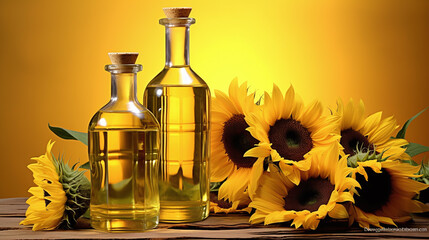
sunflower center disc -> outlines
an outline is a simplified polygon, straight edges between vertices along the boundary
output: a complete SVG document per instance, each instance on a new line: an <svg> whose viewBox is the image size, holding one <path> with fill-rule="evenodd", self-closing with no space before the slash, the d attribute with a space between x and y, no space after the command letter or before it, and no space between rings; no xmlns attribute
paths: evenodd
<svg viewBox="0 0 429 240"><path fill-rule="evenodd" d="M305 154L309 152L313 147L311 135L307 128L303 127L300 122L293 119L281 119L276 121L274 125L270 129L268 134L270 142L272 143L272 148L278 152L280 156L286 159L297 161L303 160Z"/></svg>
<svg viewBox="0 0 429 240"><path fill-rule="evenodd" d="M334 187L328 179L315 178L311 178L306 181L301 181L299 185L292 188L284 199L285 201L284 209L288 210L303 211L301 210L317 211L320 206L324 204L327 204L334 189Z"/></svg>
<svg viewBox="0 0 429 240"><path fill-rule="evenodd" d="M368 149L373 151L373 147L369 142L367 138L357 131L354 130L350 128L345 130L341 131L341 138L340 142L343 147L344 147L344 151L345 153L350 155L351 156L356 154L356 149L362 149L365 153Z"/></svg>
<svg viewBox="0 0 429 240"><path fill-rule="evenodd" d="M389 200L392 189L391 175L387 171L383 169L381 173L375 173L372 169L368 167L363 167L368 175L368 181L366 181L363 175L359 174L356 175L356 180L358 181L362 188L357 190L360 196L356 195L354 197L355 201L355 205L365 212L372 213L379 209L386 204Z"/></svg>
<svg viewBox="0 0 429 240"><path fill-rule="evenodd" d="M244 119L244 115L240 114L237 114L232 116L229 120L224 123L223 133L221 142L222 141L224 145L225 151L229 158L233 161L236 166L246 168L251 168L257 159L252 157L243 157L244 153L255 146L259 142L245 129L249 126Z"/></svg>

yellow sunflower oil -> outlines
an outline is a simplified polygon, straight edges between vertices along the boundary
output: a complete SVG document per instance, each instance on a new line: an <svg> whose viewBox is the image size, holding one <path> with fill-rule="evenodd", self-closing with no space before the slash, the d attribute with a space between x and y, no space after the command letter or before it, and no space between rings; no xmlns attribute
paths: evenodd
<svg viewBox="0 0 429 240"><path fill-rule="evenodd" d="M209 210L209 138L210 123L209 119L210 105L210 92L207 84L189 67L189 28L196 20L188 17L189 11L184 15L171 15L171 12L180 13L183 9L163 9L167 16L159 21L166 27L166 66L147 86L143 97L145 106L153 112L160 124L161 136L159 187L160 191L160 222L191 222L203 220L208 216Z"/></svg>
<svg viewBox="0 0 429 240"><path fill-rule="evenodd" d="M92 227L98 230L113 232L128 231L142 231L156 227L159 221L159 193L158 189L159 133L159 125L153 114L137 102L135 85L137 72L141 70L142 66L134 63L137 54L125 53L119 54L109 54L113 64L106 66L106 70L111 72L112 86L112 96L110 102L95 114L89 124L89 140L88 145L91 173L91 197L90 210ZM129 60L130 56L134 60Z"/></svg>

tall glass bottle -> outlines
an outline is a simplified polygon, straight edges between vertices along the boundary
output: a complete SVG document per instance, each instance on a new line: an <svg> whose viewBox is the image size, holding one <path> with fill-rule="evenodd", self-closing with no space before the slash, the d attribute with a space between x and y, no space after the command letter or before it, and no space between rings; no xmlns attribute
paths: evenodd
<svg viewBox="0 0 429 240"><path fill-rule="evenodd" d="M111 73L111 100L94 115L89 124L89 154L91 173L91 183L92 187L90 208L91 218L91 224L95 229L114 232L119 231L141 231L157 227L159 220L159 195L157 177L158 177L159 125L152 113L139 103L136 97L136 73L142 70L142 65L134 64L137 54L129 53L108 53L113 64L105 66L105 70Z"/></svg>
<svg viewBox="0 0 429 240"><path fill-rule="evenodd" d="M164 10L168 18L160 19L160 24L165 26L166 34L166 62L165 67L147 86L144 95L144 105L153 112L160 123L161 131L160 170L160 222L188 222L204 220L209 214L209 159L210 147L209 133L210 123L209 119L210 105L210 92L206 83L189 67L189 28L191 24L195 23L195 19L188 17L191 8L170 8Z"/></svg>

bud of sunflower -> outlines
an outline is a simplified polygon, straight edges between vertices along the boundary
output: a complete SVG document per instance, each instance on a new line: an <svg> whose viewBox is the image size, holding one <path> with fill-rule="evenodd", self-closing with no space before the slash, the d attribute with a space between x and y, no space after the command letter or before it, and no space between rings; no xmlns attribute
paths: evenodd
<svg viewBox="0 0 429 240"><path fill-rule="evenodd" d="M76 165L71 167L62 160L56 160L54 163L58 174L60 183L62 183L67 199L65 210L62 220L58 227L62 229L73 229L73 227L76 223L78 218L86 212L89 207L90 199L91 186L89 181L84 175L85 171L79 171L74 169Z"/></svg>
<svg viewBox="0 0 429 240"><path fill-rule="evenodd" d="M359 148L357 148L354 152L355 154L351 156L348 157L348 166L351 167L355 168L358 166L358 162L362 162L370 160L377 160L377 162L381 162L386 160L389 158L387 157L383 157L384 152L380 153L374 150L369 150L363 147Z"/></svg>

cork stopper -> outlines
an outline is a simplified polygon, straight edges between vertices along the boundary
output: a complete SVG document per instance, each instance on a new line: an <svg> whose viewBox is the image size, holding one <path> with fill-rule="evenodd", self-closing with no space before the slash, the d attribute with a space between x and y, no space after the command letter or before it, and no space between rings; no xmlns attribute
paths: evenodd
<svg viewBox="0 0 429 240"><path fill-rule="evenodd" d="M167 18L188 18L190 13L192 9L193 8L187 7L172 7L170 8L163 8L163 10Z"/></svg>
<svg viewBox="0 0 429 240"><path fill-rule="evenodd" d="M118 52L116 53L108 53L109 56L112 63L117 65L120 64L135 64L136 60L138 56L138 53L132 52Z"/></svg>

